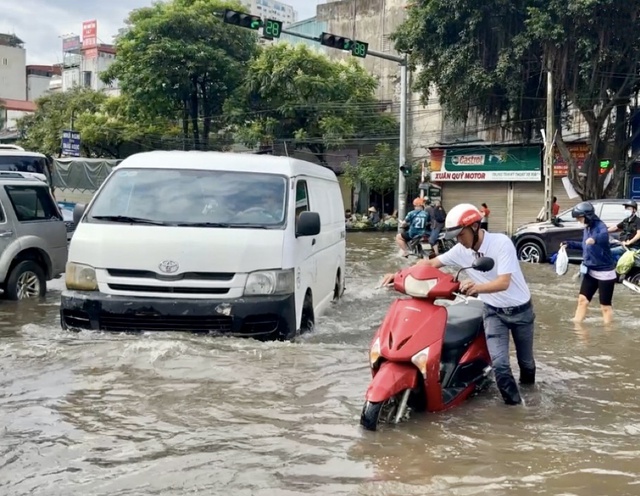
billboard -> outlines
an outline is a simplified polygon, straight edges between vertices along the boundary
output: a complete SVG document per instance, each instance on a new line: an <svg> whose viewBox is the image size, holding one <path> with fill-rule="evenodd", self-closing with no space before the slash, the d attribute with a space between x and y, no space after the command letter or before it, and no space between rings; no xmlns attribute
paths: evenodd
<svg viewBox="0 0 640 496"><path fill-rule="evenodd" d="M64 130L62 134L62 142L61 146L62 150L62 154L73 157L80 157L80 144L81 142L80 133L75 131L69 130Z"/></svg>
<svg viewBox="0 0 640 496"><path fill-rule="evenodd" d="M91 48L97 46L97 20L92 20L83 22L82 37L82 49Z"/></svg>
<svg viewBox="0 0 640 496"><path fill-rule="evenodd" d="M73 36L69 37L63 38L62 42L63 46L63 52L73 52L78 51L81 47L81 43L80 36Z"/></svg>

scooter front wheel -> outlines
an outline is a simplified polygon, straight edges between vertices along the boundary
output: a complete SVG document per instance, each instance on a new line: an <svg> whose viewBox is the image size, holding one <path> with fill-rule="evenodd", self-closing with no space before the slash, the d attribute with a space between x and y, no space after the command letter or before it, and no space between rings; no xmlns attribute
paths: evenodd
<svg viewBox="0 0 640 496"><path fill-rule="evenodd" d="M379 402L373 402L365 401L361 415L360 424L366 429L372 431L376 431L380 421L380 417L382 410L385 405L389 404L389 400Z"/></svg>

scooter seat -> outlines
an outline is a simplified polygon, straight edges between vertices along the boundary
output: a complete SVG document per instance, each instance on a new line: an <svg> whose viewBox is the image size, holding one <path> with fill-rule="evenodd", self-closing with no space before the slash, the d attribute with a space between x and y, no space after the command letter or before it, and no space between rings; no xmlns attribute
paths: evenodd
<svg viewBox="0 0 640 496"><path fill-rule="evenodd" d="M448 315L447 323L443 343L443 351L450 350L456 350L465 347L475 339L483 328L483 303L478 300L470 300L466 303L455 304L447 307Z"/></svg>

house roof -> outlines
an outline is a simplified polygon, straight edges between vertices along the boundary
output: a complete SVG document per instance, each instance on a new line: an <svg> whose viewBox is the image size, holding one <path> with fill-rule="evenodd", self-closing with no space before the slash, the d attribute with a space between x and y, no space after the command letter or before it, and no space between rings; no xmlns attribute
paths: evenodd
<svg viewBox="0 0 640 496"><path fill-rule="evenodd" d="M61 69L60 65L27 65L26 68L28 73L32 71L50 72L54 74L61 75Z"/></svg>
<svg viewBox="0 0 640 496"><path fill-rule="evenodd" d="M9 99L0 99L0 105L7 110L19 111L28 112L35 112L37 107L35 102L19 100Z"/></svg>

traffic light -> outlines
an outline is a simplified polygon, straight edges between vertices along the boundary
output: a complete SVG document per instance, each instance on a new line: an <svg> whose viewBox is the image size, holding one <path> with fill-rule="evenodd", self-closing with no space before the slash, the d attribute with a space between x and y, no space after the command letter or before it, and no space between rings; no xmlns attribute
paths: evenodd
<svg viewBox="0 0 640 496"><path fill-rule="evenodd" d="M599 174L601 174L602 175L607 173L609 169L610 165L610 161L608 160L601 160L599 164L600 168L599 169Z"/></svg>
<svg viewBox="0 0 640 496"><path fill-rule="evenodd" d="M320 38L320 42L322 45L341 50L351 51L353 48L353 41L350 39L345 37L323 32Z"/></svg>
<svg viewBox="0 0 640 496"><path fill-rule="evenodd" d="M226 23L254 30L258 30L262 25L262 21L261 17L240 12L228 9L225 9L223 20Z"/></svg>
<svg viewBox="0 0 640 496"><path fill-rule="evenodd" d="M406 177L410 176L412 172L412 168L410 164L406 164L399 167L404 176Z"/></svg>

